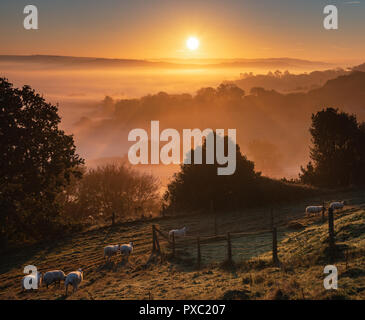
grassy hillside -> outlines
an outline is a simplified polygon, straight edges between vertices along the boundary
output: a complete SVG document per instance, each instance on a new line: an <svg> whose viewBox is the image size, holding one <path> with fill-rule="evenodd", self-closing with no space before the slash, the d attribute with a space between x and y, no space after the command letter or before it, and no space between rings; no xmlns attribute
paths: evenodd
<svg viewBox="0 0 365 320"><path fill-rule="evenodd" d="M192 245L178 251L178 256L172 259L170 249L161 240L162 256L151 256L152 239L151 234L151 223L157 224L162 231L187 225L190 235L208 236L214 234L214 219L208 216L194 215L123 224L111 229L107 227L84 232L53 243L46 243L21 249L2 255L0 265L0 299L65 299L63 284L60 288L51 286L48 290L44 287L37 291L21 293L20 283L24 266L30 264L36 265L41 272L56 268L62 269L67 273L80 267L85 270L84 281L77 292L66 299L261 299L315 299L336 298L365 299L365 201L364 192L353 192L333 195L275 208L275 222L279 229L279 255L281 267L272 266L271 261L271 234L233 239L232 245L235 267L227 268L222 263L226 256L226 245L225 241L202 244L203 267L199 270L195 266L196 247ZM320 216L304 217L305 205L346 199L350 203L343 211L336 212L335 229L339 250L336 265L339 272L339 291L326 291L323 287L323 267L328 264L326 253L327 224L322 222ZM219 234L237 231L252 231L269 227L270 208L258 208L242 212L226 213L218 218ZM136 243L135 251L128 262L122 262L120 256L114 257L112 263L104 263L103 258L103 246L107 244L124 243L132 240Z"/></svg>

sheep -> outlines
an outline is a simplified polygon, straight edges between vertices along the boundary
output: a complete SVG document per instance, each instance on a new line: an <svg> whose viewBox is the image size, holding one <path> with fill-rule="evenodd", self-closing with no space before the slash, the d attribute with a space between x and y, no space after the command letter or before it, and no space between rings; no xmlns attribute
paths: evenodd
<svg viewBox="0 0 365 320"><path fill-rule="evenodd" d="M68 295L68 285L72 285L73 287L73 293L77 290L79 285L83 280L83 272L81 268L76 271L71 272L66 276L65 280L65 284L66 296Z"/></svg>
<svg viewBox="0 0 365 320"><path fill-rule="evenodd" d="M112 256L117 254L120 249L120 244L116 245L109 245L105 247L104 248L104 260L106 257L109 261L110 260Z"/></svg>
<svg viewBox="0 0 365 320"><path fill-rule="evenodd" d="M342 209L346 203L345 201L342 201L338 202L333 202L330 204L330 208L335 209Z"/></svg>
<svg viewBox="0 0 365 320"><path fill-rule="evenodd" d="M58 283L59 288L60 286L60 282L65 280L66 277L64 272L61 270L53 270L45 273L43 277L43 284L45 284L48 290L48 286L53 283Z"/></svg>
<svg viewBox="0 0 365 320"><path fill-rule="evenodd" d="M317 213L321 212L324 208L324 206L309 206L307 207L306 208L306 213L308 214L313 213Z"/></svg>
<svg viewBox="0 0 365 320"><path fill-rule="evenodd" d="M133 243L133 242L128 243L130 244L125 244L121 245L120 250L120 251L123 256L127 256L128 259L130 255L133 251L134 244Z"/></svg>
<svg viewBox="0 0 365 320"><path fill-rule="evenodd" d="M172 239L172 235L174 235L174 237L179 237L184 236L186 235L187 227L182 227L184 228L171 230L169 232L169 237L170 241Z"/></svg>
<svg viewBox="0 0 365 320"><path fill-rule="evenodd" d="M27 275L22 278L21 285L22 291L26 290L25 289L25 285L26 281L31 284L36 283L36 281L38 285L38 289L41 285L42 283L42 273L38 271L36 275L31 274Z"/></svg>

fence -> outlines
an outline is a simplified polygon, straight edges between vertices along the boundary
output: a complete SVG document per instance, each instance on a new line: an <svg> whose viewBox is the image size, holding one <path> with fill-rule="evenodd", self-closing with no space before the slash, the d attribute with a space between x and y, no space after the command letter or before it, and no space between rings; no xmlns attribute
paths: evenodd
<svg viewBox="0 0 365 320"><path fill-rule="evenodd" d="M161 251L160 241L164 241L167 242L171 250L171 254L173 257L177 256L177 248L196 248L196 263L199 269L202 264L203 245L210 244L215 244L224 241L226 244L226 262L231 264L233 261L232 244L233 240L241 238L248 237L271 234L272 254L272 259L274 264L279 264L277 245L277 228L275 227L254 232L229 232L225 234L219 234L211 236L185 236L181 239L177 240L173 233L170 238L167 232L160 229L154 225L152 227L152 251L156 253Z"/></svg>
<svg viewBox="0 0 365 320"><path fill-rule="evenodd" d="M160 229L154 225L152 225L152 251L155 253L161 251L160 241L166 241L171 250L171 253L173 257L177 256L177 248L196 248L196 264L199 269L202 264L202 255L203 251L202 246L206 244L216 244L219 242L226 242L226 250L225 259L229 264L233 263L232 242L236 239L247 237L253 237L258 238L262 236L261 241L265 234L267 239L269 236L272 254L272 261L274 265L280 265L280 261L278 255L278 229L275 225L273 212L271 209L270 222L270 228L260 230L253 232L228 232L225 234L218 234L217 216L214 214L214 235L210 236L185 236L181 239L176 239L173 232L170 238L168 232ZM333 211L329 210L328 219L329 240L330 258L333 259L335 250L335 241L334 222ZM214 247L214 255L216 252L216 247ZM266 252L269 250L265 250L262 252Z"/></svg>

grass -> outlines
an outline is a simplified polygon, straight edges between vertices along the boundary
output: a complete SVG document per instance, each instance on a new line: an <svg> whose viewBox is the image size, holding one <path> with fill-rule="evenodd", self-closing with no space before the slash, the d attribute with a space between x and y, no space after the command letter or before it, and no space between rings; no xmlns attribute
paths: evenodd
<svg viewBox="0 0 365 320"><path fill-rule="evenodd" d="M279 230L279 252L280 266L274 266L271 262L271 233L232 239L233 265L223 264L227 256L225 240L201 244L202 258L202 266L199 270L196 265L196 244L193 242L185 247L178 246L176 257L171 257L171 251L161 238L160 243L163 251L161 255L151 255L152 241L151 235L152 223L156 224L162 231L187 225L189 235L209 236L214 233L214 219L206 215L188 215L157 219L153 221L123 223L112 228L106 227L82 232L53 243L45 243L14 251L2 256L0 262L0 299L365 299L365 200L363 191L326 195L326 199L315 198L294 204L275 207L275 222ZM339 289L328 291L323 288L324 266L329 263L326 250L328 225L322 222L320 216L305 217L303 212L306 205L345 199L350 203L344 210L335 213L336 242L338 246L338 254L335 263L339 272ZM20 286L24 265L33 264L42 272L53 269L62 269L67 273L81 267L85 271L84 280L77 292L65 298L63 284L60 288L51 286L48 290L44 287L32 292L21 292ZM267 228L269 223L270 208L258 208L241 212L225 213L218 218L219 234L237 231L251 231ZM134 240L136 249L128 261L123 261L118 255L108 264L103 259L103 247L107 244L125 243Z"/></svg>

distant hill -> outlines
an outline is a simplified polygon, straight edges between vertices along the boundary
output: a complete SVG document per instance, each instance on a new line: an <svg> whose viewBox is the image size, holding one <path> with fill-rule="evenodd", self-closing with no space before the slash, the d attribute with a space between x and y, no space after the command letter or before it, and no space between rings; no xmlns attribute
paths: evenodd
<svg viewBox="0 0 365 320"><path fill-rule="evenodd" d="M276 71L265 74L241 73L240 79L233 82L234 83L247 92L248 92L253 88L264 88L267 90L273 90L284 93L295 92L303 92L318 88L324 85L329 80L331 80L343 75L349 74L352 69L345 70L341 68L334 69L319 71L315 71L308 73L292 74L294 73Z"/></svg>
<svg viewBox="0 0 365 320"><path fill-rule="evenodd" d="M325 70L318 70L307 73L307 72L297 74L291 73L288 71L283 72L278 70L274 72L269 72L265 74L255 74L251 72L241 73L240 75L240 79L232 82L234 83L247 92L248 92L253 88L263 88L267 90L274 90L282 93L299 92L307 92L314 89L317 89L325 85L327 81L335 79L341 76L348 75L355 71L365 72L365 63L351 68L337 68ZM293 63L297 63L294 60Z"/></svg>
<svg viewBox="0 0 365 320"><path fill-rule="evenodd" d="M319 105L331 105L346 109L351 112L356 113L361 116L361 119L364 119L365 113L365 72L355 71L348 75L341 76L335 79L330 80L321 88L313 90L308 93L308 99L315 101Z"/></svg>
<svg viewBox="0 0 365 320"><path fill-rule="evenodd" d="M93 67L97 68L116 67L130 67L173 68L232 68L261 68L270 69L277 68L281 69L294 68L302 68L306 69L311 68L325 68L333 65L325 62L313 61L289 58L248 59L220 59L178 60L174 59L158 60L115 59L101 58L64 56L42 55L0 55L0 63L45 64L57 67L88 68Z"/></svg>
<svg viewBox="0 0 365 320"><path fill-rule="evenodd" d="M41 55L30 55L26 56L18 55L0 55L0 62L39 64L45 64L62 67L81 67L79 68L88 67L141 67L151 66L166 67L172 64L169 63L159 62L154 62L145 60L129 59L111 59L103 58L81 57L63 56Z"/></svg>
<svg viewBox="0 0 365 320"><path fill-rule="evenodd" d="M357 66L353 68L354 71L358 71L365 72L365 63L362 64Z"/></svg>

